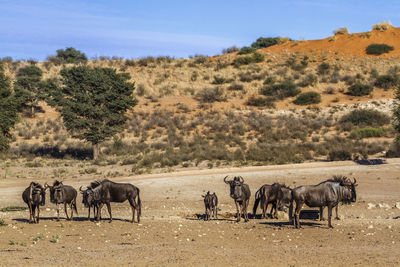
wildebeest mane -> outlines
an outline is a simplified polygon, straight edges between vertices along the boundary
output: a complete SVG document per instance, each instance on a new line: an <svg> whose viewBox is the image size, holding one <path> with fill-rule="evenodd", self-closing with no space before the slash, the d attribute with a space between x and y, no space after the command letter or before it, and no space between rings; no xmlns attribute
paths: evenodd
<svg viewBox="0 0 400 267"><path fill-rule="evenodd" d="M344 183L344 182L349 179L346 176L342 175L334 175L332 178L322 182L318 184L318 185L328 182L340 183Z"/></svg>
<svg viewBox="0 0 400 267"><path fill-rule="evenodd" d="M63 183L57 180L56 179L53 183L53 187L59 186L64 184Z"/></svg>

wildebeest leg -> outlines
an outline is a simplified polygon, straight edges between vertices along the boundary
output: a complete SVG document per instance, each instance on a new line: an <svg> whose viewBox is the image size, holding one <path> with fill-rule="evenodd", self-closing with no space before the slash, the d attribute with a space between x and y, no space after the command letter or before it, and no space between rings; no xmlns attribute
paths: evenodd
<svg viewBox="0 0 400 267"><path fill-rule="evenodd" d="M299 219L299 215L302 208L303 204L302 202L296 202L295 217L295 224L296 228L301 228L300 222Z"/></svg>
<svg viewBox="0 0 400 267"><path fill-rule="evenodd" d="M334 219L339 220L340 220L339 216L338 215L338 205L339 205L338 203L335 207L336 214L336 218Z"/></svg>
<svg viewBox="0 0 400 267"><path fill-rule="evenodd" d="M89 206L88 213L88 220L90 220L90 212L91 206Z"/></svg>
<svg viewBox="0 0 400 267"><path fill-rule="evenodd" d="M271 217L272 215L272 210L274 210L274 213L273 218L277 219L278 218L277 215L277 211L278 203L276 200L276 202L272 204L271 213Z"/></svg>
<svg viewBox="0 0 400 267"><path fill-rule="evenodd" d="M213 214L215 220L216 218L217 220L217 210L218 210L217 206L215 206L213 212L214 216Z"/></svg>
<svg viewBox="0 0 400 267"><path fill-rule="evenodd" d="M109 223L113 222L112 221L112 217L111 208L110 202L108 202L106 203L108 211L110 218Z"/></svg>
<svg viewBox="0 0 400 267"><path fill-rule="evenodd" d="M64 206L64 208L67 220L71 220L70 219L67 212L67 204L65 201Z"/></svg>
<svg viewBox="0 0 400 267"><path fill-rule="evenodd" d="M244 202L244 210L245 218L245 222L248 222L249 221L247 209L249 203L249 199L245 201Z"/></svg>
<svg viewBox="0 0 400 267"><path fill-rule="evenodd" d="M329 204L328 207L328 226L329 228L333 228L332 223L331 225L332 210L332 204Z"/></svg>
<svg viewBox="0 0 400 267"><path fill-rule="evenodd" d="M40 223L39 222L40 208L39 207L41 206L37 205L37 212L36 223Z"/></svg>
<svg viewBox="0 0 400 267"><path fill-rule="evenodd" d="M56 206L57 212L57 221L59 221L59 205L57 202Z"/></svg>
<svg viewBox="0 0 400 267"><path fill-rule="evenodd" d="M323 216L323 208L325 207L320 207L320 221L324 221L325 220Z"/></svg>
<svg viewBox="0 0 400 267"><path fill-rule="evenodd" d="M29 200L28 204L30 216L29 221L29 223L32 223L33 221L33 217L32 219L33 215L32 217L33 213L33 211L32 202L31 204Z"/></svg>
<svg viewBox="0 0 400 267"><path fill-rule="evenodd" d="M138 208L136 203L134 199L133 198L129 198L128 200L131 206L132 212L132 218L131 222L132 224L135 220L135 210Z"/></svg>
<svg viewBox="0 0 400 267"><path fill-rule="evenodd" d="M71 216L70 218L72 221L73 217L73 202L71 202L69 206L70 206L71 212Z"/></svg>
<svg viewBox="0 0 400 267"><path fill-rule="evenodd" d="M236 212L237 222L241 221L240 220L241 214L239 208L241 206L235 199L235 202L237 213Z"/></svg>
<svg viewBox="0 0 400 267"><path fill-rule="evenodd" d="M269 204L267 200L265 198L264 207L263 205L263 210L264 218L268 218L267 213L267 209Z"/></svg>
<svg viewBox="0 0 400 267"><path fill-rule="evenodd" d="M96 221L99 222L100 220L101 214L101 210L104 204L102 203L101 202L97 208L97 216Z"/></svg>
<svg viewBox="0 0 400 267"><path fill-rule="evenodd" d="M264 219L265 218L264 209L264 205L265 199L262 195L260 202L260 207L262 210L261 219ZM254 217L256 214L257 213L254 213Z"/></svg>

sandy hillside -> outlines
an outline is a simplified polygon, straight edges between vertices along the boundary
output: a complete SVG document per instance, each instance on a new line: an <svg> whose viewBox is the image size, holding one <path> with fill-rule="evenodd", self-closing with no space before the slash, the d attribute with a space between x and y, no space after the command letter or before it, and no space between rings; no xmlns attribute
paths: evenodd
<svg viewBox="0 0 400 267"><path fill-rule="evenodd" d="M269 47L263 50L265 52L277 53L284 52L299 52L308 54L313 53L324 53L328 56L343 56L347 57L351 56L366 57L377 57L373 55L367 55L365 51L366 47L371 44L377 43L381 44L382 43L398 48L400 47L400 28L392 27L385 31L379 31L375 30L368 32L361 33L341 34L336 35L322 39L315 40L295 41L287 42L282 44ZM380 57L391 57L400 55L400 49L394 49L394 50L386 54L381 55Z"/></svg>

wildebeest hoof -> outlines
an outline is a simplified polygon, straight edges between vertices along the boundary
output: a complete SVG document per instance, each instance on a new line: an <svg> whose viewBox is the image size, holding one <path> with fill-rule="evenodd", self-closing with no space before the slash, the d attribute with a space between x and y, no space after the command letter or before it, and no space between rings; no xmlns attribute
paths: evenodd
<svg viewBox="0 0 400 267"><path fill-rule="evenodd" d="M112 223L112 220L110 220L109 223Z"/></svg>
<svg viewBox="0 0 400 267"><path fill-rule="evenodd" d="M334 218L337 220L340 220L340 218L338 217Z"/></svg>

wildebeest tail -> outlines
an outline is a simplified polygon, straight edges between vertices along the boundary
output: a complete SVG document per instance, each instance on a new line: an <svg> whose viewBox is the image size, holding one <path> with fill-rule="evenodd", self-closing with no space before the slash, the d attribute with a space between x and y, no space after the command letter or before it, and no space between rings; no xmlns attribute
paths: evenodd
<svg viewBox="0 0 400 267"><path fill-rule="evenodd" d="M141 216L141 208L142 204L141 206L140 191L138 187L137 191L138 190L137 194L138 192L138 207L139 205L138 215Z"/></svg>
<svg viewBox="0 0 400 267"><path fill-rule="evenodd" d="M261 192L260 188L256 193L255 196L255 200L253 208L253 215L255 218L257 208L259 204L261 198L261 194L260 190Z"/></svg>
<svg viewBox="0 0 400 267"><path fill-rule="evenodd" d="M76 197L75 197L72 204L73 208L76 213L77 215L78 213L76 203Z"/></svg>

